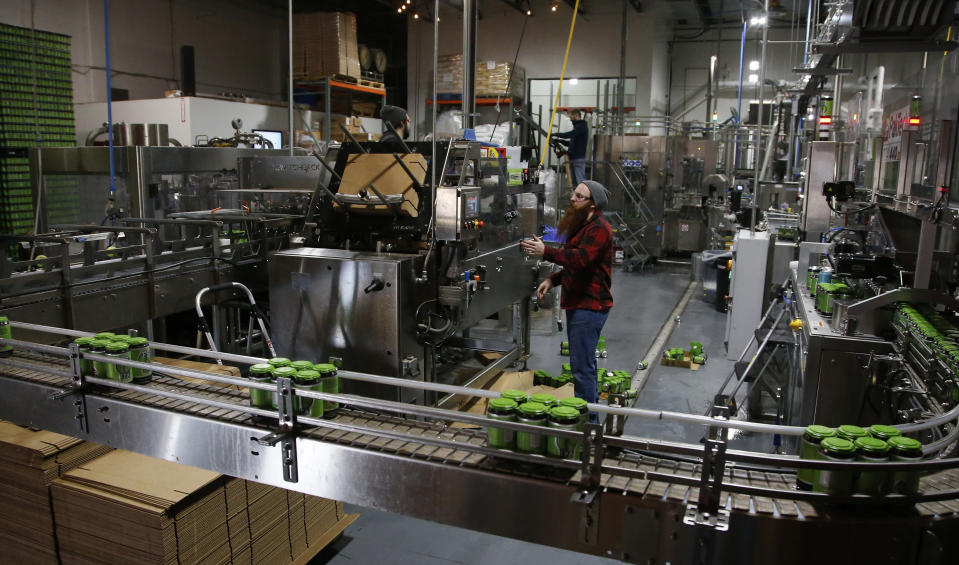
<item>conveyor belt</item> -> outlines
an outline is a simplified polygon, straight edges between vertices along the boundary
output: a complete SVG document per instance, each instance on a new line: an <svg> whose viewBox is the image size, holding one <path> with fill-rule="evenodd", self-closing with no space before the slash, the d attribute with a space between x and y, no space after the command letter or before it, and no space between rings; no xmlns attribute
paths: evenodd
<svg viewBox="0 0 959 565"><path fill-rule="evenodd" d="M301 431L304 437L392 455L528 478L551 481L576 488L582 481L581 471L552 467L545 457L542 465L516 462L471 451L465 446L484 446L486 439L482 430L457 427L342 407L327 427L307 428ZM621 452L615 457L606 457L603 462L605 468L625 469L631 473L603 472L599 481L603 491L642 499L684 505L697 502L699 487L671 481L636 477L637 473L697 481L702 471L699 464L667 458ZM147 388L193 396L198 401L192 402L136 391L103 389L99 394L117 400L177 413L259 428L268 433L272 429L243 411L203 405L205 400L245 407L250 402L247 391L184 380L177 377L155 374ZM808 521L820 518L820 512L807 501L723 492L720 507L733 513ZM44 370L66 374L69 368L64 359L31 352L18 351L9 359L15 363L32 365L35 369L0 366L0 375L34 383L64 388L71 384L70 377L47 374ZM785 496L794 492L795 474L786 472L763 471L729 465L722 487L735 491L737 486L756 487L781 492ZM922 478L922 491L926 493L959 491L959 470L946 469ZM917 503L916 508L920 515L941 518L952 517L959 513L959 499ZM465 449L438 446L413 440L395 439L386 434L442 439L455 444L463 444Z"/></svg>

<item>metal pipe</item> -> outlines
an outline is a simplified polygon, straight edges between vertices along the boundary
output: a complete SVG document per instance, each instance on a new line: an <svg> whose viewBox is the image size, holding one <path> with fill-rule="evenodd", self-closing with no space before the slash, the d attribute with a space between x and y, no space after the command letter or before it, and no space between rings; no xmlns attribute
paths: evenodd
<svg viewBox="0 0 959 565"><path fill-rule="evenodd" d="M439 31L439 0L434 0L434 9L433 13L434 17L433 73L432 114L431 145L431 198L430 206L435 206L437 179L437 146L436 129L438 106L438 55L439 47L438 43ZM435 245L435 234L432 239Z"/></svg>
<svg viewBox="0 0 959 565"><path fill-rule="evenodd" d="M626 62L626 48L628 37L628 21L627 0L621 0L622 7L621 28L621 39L620 70L618 80L618 99L617 123L616 130L619 135L624 135L625 129L624 119L625 113L625 84Z"/></svg>
<svg viewBox="0 0 959 565"><path fill-rule="evenodd" d="M293 0L288 0L288 69L289 73L288 78L288 133L289 153L290 157L294 155L294 113L293 90ZM326 119L329 121L329 114Z"/></svg>
<svg viewBox="0 0 959 565"><path fill-rule="evenodd" d="M463 28L463 49L462 53L463 61L462 94L462 125L465 130L473 127L473 106L475 98L475 58L473 50L475 29L475 0L462 0Z"/></svg>
<svg viewBox="0 0 959 565"><path fill-rule="evenodd" d="M758 215L757 204L759 202L760 178L760 169L761 157L763 148L762 143L762 134L764 107L764 88L766 53L768 30L769 0L765 0L763 16L764 21L763 26L761 50L760 70L758 96L758 113L756 147L756 153L754 161L753 200L751 206L754 209L750 215L750 231L754 236L757 216Z"/></svg>

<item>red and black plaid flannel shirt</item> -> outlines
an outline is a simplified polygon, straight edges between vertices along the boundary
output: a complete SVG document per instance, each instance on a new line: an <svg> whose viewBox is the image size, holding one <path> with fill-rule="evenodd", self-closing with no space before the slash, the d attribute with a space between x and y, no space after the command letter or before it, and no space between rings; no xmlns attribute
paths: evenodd
<svg viewBox="0 0 959 565"><path fill-rule="evenodd" d="M544 258L564 268L550 277L553 286L562 285L561 308L566 309L609 310L613 305L611 290L611 268L613 257L612 229L598 209L571 238L562 248L545 247Z"/></svg>

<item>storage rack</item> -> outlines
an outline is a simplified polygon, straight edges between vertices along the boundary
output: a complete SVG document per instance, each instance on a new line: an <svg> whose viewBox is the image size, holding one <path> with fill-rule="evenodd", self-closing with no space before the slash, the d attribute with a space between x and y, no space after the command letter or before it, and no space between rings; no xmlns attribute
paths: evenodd
<svg viewBox="0 0 959 565"><path fill-rule="evenodd" d="M358 84L354 84L331 78L322 78L314 80L303 79L294 82L294 97L299 104L307 104L312 108L322 111L325 117L323 128L324 140L329 141L332 133L337 133L336 129L332 127L331 113L352 114L354 102L359 101L375 101L378 108L385 104L386 98L386 90Z"/></svg>
<svg viewBox="0 0 959 565"><path fill-rule="evenodd" d="M71 69L71 53L70 36L33 29L0 24L0 149L0 232L19 234L28 232L33 226L34 200L31 190L29 163L26 151L29 147L75 146L75 129ZM79 195L75 180L67 177L47 180L46 195L56 195L47 203L52 222L71 222L79 201Z"/></svg>
<svg viewBox="0 0 959 565"><path fill-rule="evenodd" d="M496 107L498 105L505 106L501 114L502 123L509 126L508 144L512 144L517 141L515 127L513 123L513 109L516 107L522 107L523 101L523 96L513 96L503 97L502 95L490 94L477 94L475 101L478 113L484 108ZM462 106L462 95L446 94L439 93L436 104L441 107L444 106ZM434 103L433 98L427 98L425 102L427 107L431 107ZM498 129L500 124L496 124Z"/></svg>

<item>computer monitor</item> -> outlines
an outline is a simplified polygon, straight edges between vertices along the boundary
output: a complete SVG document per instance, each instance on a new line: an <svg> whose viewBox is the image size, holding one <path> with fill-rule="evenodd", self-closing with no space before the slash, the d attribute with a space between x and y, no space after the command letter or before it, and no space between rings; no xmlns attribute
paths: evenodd
<svg viewBox="0 0 959 565"><path fill-rule="evenodd" d="M272 143L274 149L282 149L283 132L276 130L263 130L253 129L252 133L260 135ZM255 144L254 148L267 148L262 144Z"/></svg>

